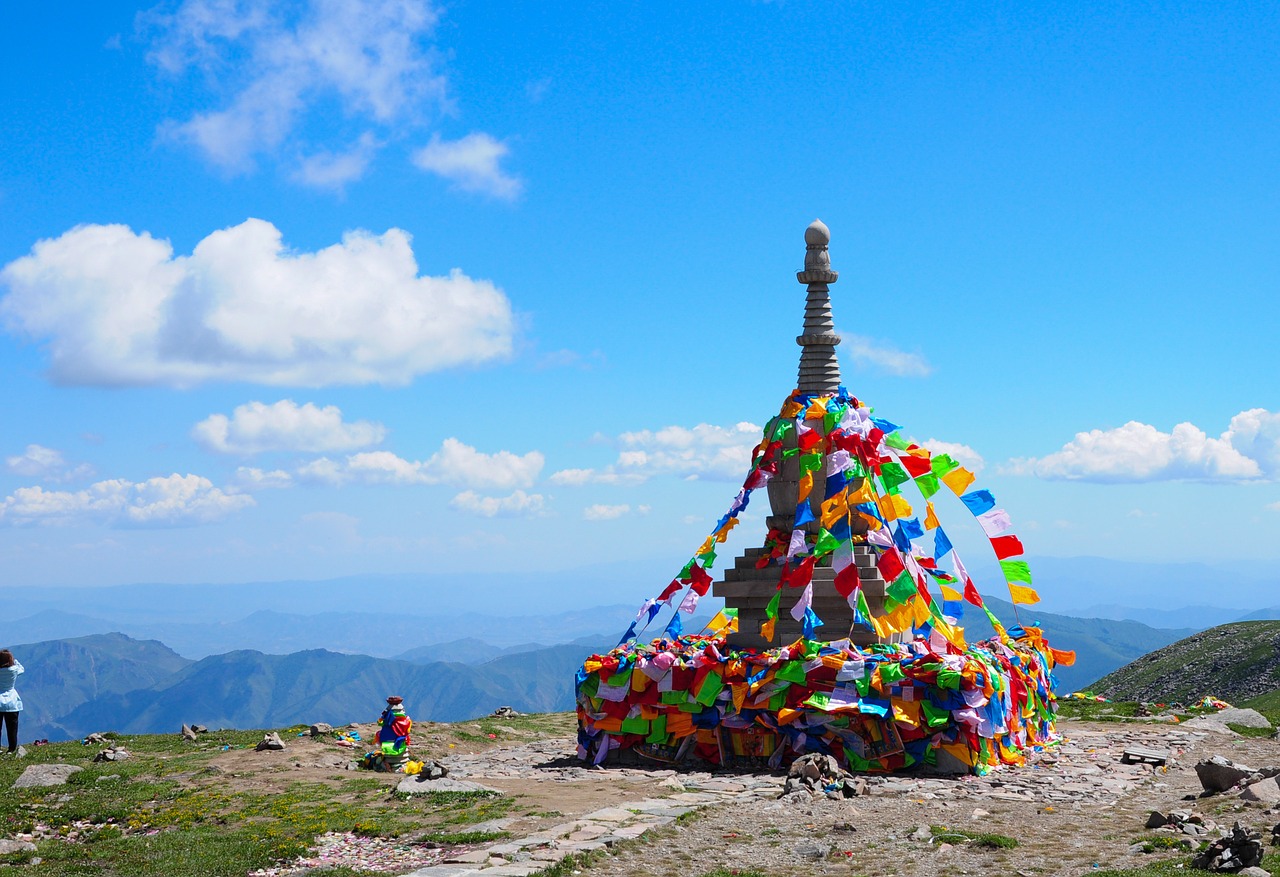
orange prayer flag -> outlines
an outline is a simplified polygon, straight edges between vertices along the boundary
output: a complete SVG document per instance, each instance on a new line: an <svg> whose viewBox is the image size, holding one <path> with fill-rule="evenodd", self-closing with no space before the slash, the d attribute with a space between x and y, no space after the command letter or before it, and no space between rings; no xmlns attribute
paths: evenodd
<svg viewBox="0 0 1280 877"><path fill-rule="evenodd" d="M926 530L931 530L940 526L940 523L936 516L935 510L932 502L926 500L926 512L924 525Z"/></svg>
<svg viewBox="0 0 1280 877"><path fill-rule="evenodd" d="M1076 655L1075 651L1065 651L1050 648L1051 654L1056 665L1068 667L1074 665L1076 659Z"/></svg>

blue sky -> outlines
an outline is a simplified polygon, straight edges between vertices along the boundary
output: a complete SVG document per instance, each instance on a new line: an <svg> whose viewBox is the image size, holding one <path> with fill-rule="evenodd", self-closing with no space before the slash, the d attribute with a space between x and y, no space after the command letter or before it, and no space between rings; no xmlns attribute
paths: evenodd
<svg viewBox="0 0 1280 877"><path fill-rule="evenodd" d="M66 17L46 4L6 4L0 12L0 365L3 375L0 559L6 584L244 581L386 572L577 571L602 561L631 563L636 579L619 585L582 576L583 601L642 598L682 565L735 493L755 433L794 386L804 289L795 282L805 225L819 216L832 228L833 297L846 385L917 439L958 446L1012 515L1030 555L1267 563L1280 559L1280 402L1276 392L1280 121L1274 51L1280 14L1262 4L1152 5L1086 10L1075 4L938 4L891 10L799 2L581 7L365 0L258 5L230 0L188 0L153 6L104 1ZM758 515L739 529L738 550L763 536Z"/></svg>

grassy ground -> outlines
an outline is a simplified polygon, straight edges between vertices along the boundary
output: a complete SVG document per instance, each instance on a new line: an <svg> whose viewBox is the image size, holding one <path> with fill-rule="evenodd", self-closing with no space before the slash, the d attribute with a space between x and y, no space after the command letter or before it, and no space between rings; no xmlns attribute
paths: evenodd
<svg viewBox="0 0 1280 877"><path fill-rule="evenodd" d="M229 748L252 749L264 731L215 731L192 743L176 735L141 735L112 739L133 756L121 762L93 763L92 758L101 747L71 742L29 748L28 758L0 760L0 837L36 832L38 851L0 856L0 877L162 877L241 877L250 871L301 855L316 837L329 831L395 837L448 845L485 842L498 835L469 831L468 826L511 813L520 807L518 799L478 793L439 793L403 799L391 793L396 776L337 771L319 781L300 781L278 768L255 787L242 777L228 776L213 763ZM565 732L564 715L516 717L422 728L437 752L447 749L471 750ZM10 789L25 767L41 763L64 763L83 767L63 787ZM343 869L327 872L334 877L351 877L355 872ZM300 729L279 729L286 742Z"/></svg>

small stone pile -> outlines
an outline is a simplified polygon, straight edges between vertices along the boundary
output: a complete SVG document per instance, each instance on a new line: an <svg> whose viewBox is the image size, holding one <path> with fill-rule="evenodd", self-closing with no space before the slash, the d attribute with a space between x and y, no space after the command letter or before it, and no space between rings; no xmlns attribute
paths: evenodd
<svg viewBox="0 0 1280 877"><path fill-rule="evenodd" d="M1192 863L1194 868L1216 872L1236 872L1259 866L1263 856L1263 849L1260 834L1244 828L1237 821L1229 834L1214 842L1193 858Z"/></svg>
<svg viewBox="0 0 1280 877"><path fill-rule="evenodd" d="M499 706L491 715L492 718L509 718L521 716L523 714L508 706Z"/></svg>
<svg viewBox="0 0 1280 877"><path fill-rule="evenodd" d="M128 750L120 746L113 745L98 752L93 759L94 763L109 762L116 762L125 760L129 758L130 754Z"/></svg>
<svg viewBox="0 0 1280 877"><path fill-rule="evenodd" d="M868 785L865 779L854 776L840 767L839 763L830 755L811 753L798 758L792 763L780 797L790 800L801 802L822 796L833 799L847 798L868 794Z"/></svg>
<svg viewBox="0 0 1280 877"><path fill-rule="evenodd" d="M1175 834L1179 833L1192 837L1199 837L1207 835L1217 828L1216 823L1200 815L1184 810L1173 810L1166 814L1156 811L1152 811L1146 823L1146 828Z"/></svg>
<svg viewBox="0 0 1280 877"><path fill-rule="evenodd" d="M255 747L255 751L282 751L287 748L277 732L272 732L265 735L261 741Z"/></svg>

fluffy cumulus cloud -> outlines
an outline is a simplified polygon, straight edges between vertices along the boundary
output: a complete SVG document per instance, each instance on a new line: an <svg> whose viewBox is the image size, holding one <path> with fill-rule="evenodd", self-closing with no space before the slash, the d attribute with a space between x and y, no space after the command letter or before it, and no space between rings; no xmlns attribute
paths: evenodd
<svg viewBox="0 0 1280 877"><path fill-rule="evenodd" d="M0 268L0 284L7 288L0 314L9 330L48 345L51 377L61 384L109 386L158 384L185 387L209 381L240 381L270 385L403 384L429 371L496 360L511 353L514 322L509 301L491 282L469 278L457 269L445 277L420 276L408 233L394 228L381 235L360 231L346 233L341 243L310 253L286 250L279 230L266 221L251 219L203 238L190 256L175 256L169 243L119 225L85 225L36 244L31 253Z"/></svg>
<svg viewBox="0 0 1280 877"><path fill-rule="evenodd" d="M922 443L923 447L929 449L931 453L936 454L946 453L959 463L975 473L980 473L985 467L985 461L981 454L969 445L938 440L931 438Z"/></svg>
<svg viewBox="0 0 1280 877"><path fill-rule="evenodd" d="M500 163L509 153L508 146L487 134L476 132L456 140L445 141L435 134L427 145L414 153L413 160L417 167L447 179L460 190L479 193L506 200L516 199L522 189L521 181L505 172Z"/></svg>
<svg viewBox="0 0 1280 877"><path fill-rule="evenodd" d="M637 484L659 475L671 475L692 480L741 481L749 468L752 450L760 441L762 427L746 422L741 422L728 428L704 423L694 427L670 426L654 431L648 430L623 433L613 443L620 449L615 463L600 470L579 468L560 470L548 477L551 483L568 486L579 486L590 483Z"/></svg>
<svg viewBox="0 0 1280 877"><path fill-rule="evenodd" d="M86 463L72 464L67 461L61 451L36 444L29 444L22 454L6 457L6 466L7 470L23 477L38 478L47 482L60 483L93 476L93 467Z"/></svg>
<svg viewBox="0 0 1280 877"><path fill-rule="evenodd" d="M1171 480L1193 480L1210 482L1273 481L1280 478L1280 415L1258 407L1235 415L1226 430L1214 438L1190 422L1179 423L1166 433L1151 425L1133 421L1114 429L1080 432L1060 450L1044 457L1013 459L1001 469L1007 474L1033 474L1045 479L1105 482L1141 482Z"/></svg>
<svg viewBox="0 0 1280 877"><path fill-rule="evenodd" d="M932 373L932 367L921 354L903 352L886 343L862 335L842 333L841 353L852 358L858 365L867 366L891 375L910 377L926 377Z"/></svg>
<svg viewBox="0 0 1280 877"><path fill-rule="evenodd" d="M286 399L269 405L255 401L237 407L230 416L215 413L194 426L192 435L202 447L218 453L251 454L274 451L322 452L352 450L380 443L386 435L385 426L368 421L344 422L341 410L334 406L318 407L311 403L300 405Z"/></svg>
<svg viewBox="0 0 1280 877"><path fill-rule="evenodd" d="M501 517L532 517L544 514L545 500L541 494L529 494L521 490L516 490L512 494L502 497L491 497L479 495L474 491L466 491L455 496L451 502L453 508L466 513L488 518Z"/></svg>
<svg viewBox="0 0 1280 877"><path fill-rule="evenodd" d="M325 457L310 461L297 468L293 474L299 481L334 485L349 484L429 485L442 484L451 486L498 490L529 487L537 480L546 460L540 452L532 451L519 455L503 449L489 455L454 438L444 440L440 449L424 461L408 460L388 451L361 452L336 461Z"/></svg>
<svg viewBox="0 0 1280 877"><path fill-rule="evenodd" d="M100 481L80 491L52 491L37 487L19 488L0 502L0 523L15 526L50 524L99 523L109 526L146 528L188 526L213 522L256 503L250 496L217 488L208 479L194 475L175 474L137 482L121 479Z"/></svg>

